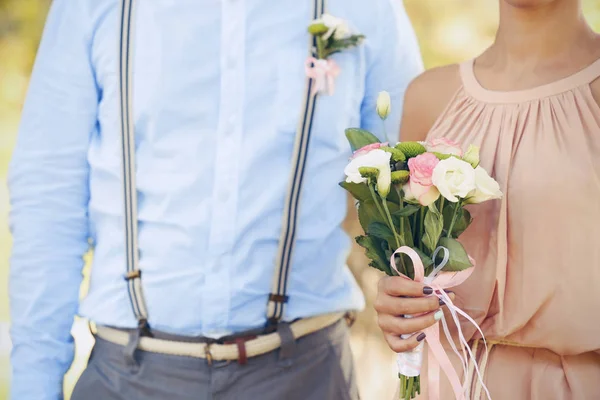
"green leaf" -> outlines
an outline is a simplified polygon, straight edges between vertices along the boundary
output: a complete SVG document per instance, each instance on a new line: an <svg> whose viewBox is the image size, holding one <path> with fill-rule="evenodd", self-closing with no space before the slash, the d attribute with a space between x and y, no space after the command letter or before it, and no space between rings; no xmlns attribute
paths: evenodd
<svg viewBox="0 0 600 400"><path fill-rule="evenodd" d="M467 210L461 206L457 212L457 219L454 226L452 230L452 237L456 238L460 236L470 225L472 221L472 218L468 210ZM448 205L444 208L443 212L444 222L444 229L447 233L451 223L454 211L454 207L458 206L459 203L449 203L453 206Z"/></svg>
<svg viewBox="0 0 600 400"><path fill-rule="evenodd" d="M434 202L429 207L424 219L425 233L422 238L423 244L432 252L434 251L440 238L441 234L443 230L443 218L437 209Z"/></svg>
<svg viewBox="0 0 600 400"><path fill-rule="evenodd" d="M372 222L368 227L367 231L368 235L374 236L387 242L390 248L395 246L395 237L391 229L387 225L380 222Z"/></svg>
<svg viewBox="0 0 600 400"><path fill-rule="evenodd" d="M374 222L378 222L385 223L385 221L380 214L375 204L371 201L365 201L359 203L358 210L358 216L361 226L365 232L368 232L368 226Z"/></svg>
<svg viewBox="0 0 600 400"><path fill-rule="evenodd" d="M449 271L453 272L460 271L464 270L472 266L471 262L466 251L460 242L455 239L443 237L439 241L439 245L444 247L448 249L449 253L449 260L443 269L443 271ZM443 256L443 252L438 253L438 258L439 262Z"/></svg>
<svg viewBox="0 0 600 400"><path fill-rule="evenodd" d="M381 242L374 237L370 236L360 236L355 238L357 244L364 248L366 251L366 255L371 261L370 266L374 268L378 269L382 271L388 275L392 275L392 273L385 255L385 253L381 246Z"/></svg>
<svg viewBox="0 0 600 400"><path fill-rule="evenodd" d="M419 206L407 204L401 209L400 209L392 214L395 216L404 217L406 217L410 216L418 212L421 208L421 206Z"/></svg>
<svg viewBox="0 0 600 400"><path fill-rule="evenodd" d="M350 193L356 200L361 201L370 201L372 198L370 191L366 183L357 184L343 181L338 184Z"/></svg>
<svg viewBox="0 0 600 400"><path fill-rule="evenodd" d="M376 136L369 132L365 130L357 128L348 128L345 132L347 138L353 151L355 151L361 148L370 144L376 143L380 143L380 140Z"/></svg>
<svg viewBox="0 0 600 400"><path fill-rule="evenodd" d="M367 201L361 202L360 201L358 209L358 215L361 226L365 232L368 232L369 225L375 222L379 222L385 225L389 225L386 217L382 216L374 202L371 200ZM398 205L388 201L387 203L390 213L394 213L399 209ZM383 206L380 204L381 208Z"/></svg>

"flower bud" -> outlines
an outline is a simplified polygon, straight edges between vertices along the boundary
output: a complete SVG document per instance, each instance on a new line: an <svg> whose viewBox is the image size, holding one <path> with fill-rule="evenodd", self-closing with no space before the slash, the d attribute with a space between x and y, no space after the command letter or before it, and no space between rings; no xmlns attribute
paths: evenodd
<svg viewBox="0 0 600 400"><path fill-rule="evenodd" d="M465 161L472 165L473 168L477 168L479 164L480 160L480 156L479 155L480 149L478 146L470 145L466 153L464 154L463 159Z"/></svg>
<svg viewBox="0 0 600 400"><path fill-rule="evenodd" d="M314 22L309 25L308 30L309 33L315 36L319 36L323 35L328 32L329 28L320 20L315 20Z"/></svg>
<svg viewBox="0 0 600 400"><path fill-rule="evenodd" d="M388 147L380 147L380 149L389 153L392 155L391 159L395 162L402 162L406 161L406 157L403 152L397 149L398 148Z"/></svg>
<svg viewBox="0 0 600 400"><path fill-rule="evenodd" d="M409 171L403 170L399 170L401 171L393 171L391 174L391 179L393 184L404 184L408 182L409 180L410 175Z"/></svg>
<svg viewBox="0 0 600 400"><path fill-rule="evenodd" d="M363 178L371 179L376 180L379 173L379 169L375 167L360 167L358 168L359 172Z"/></svg>
<svg viewBox="0 0 600 400"><path fill-rule="evenodd" d="M386 91L381 91L378 96L377 100L376 109L378 114L383 121L389 116L391 109L391 99L389 93Z"/></svg>
<svg viewBox="0 0 600 400"><path fill-rule="evenodd" d="M420 143L418 142L400 142L394 147L403 152L407 158L412 158L424 153L428 150Z"/></svg>

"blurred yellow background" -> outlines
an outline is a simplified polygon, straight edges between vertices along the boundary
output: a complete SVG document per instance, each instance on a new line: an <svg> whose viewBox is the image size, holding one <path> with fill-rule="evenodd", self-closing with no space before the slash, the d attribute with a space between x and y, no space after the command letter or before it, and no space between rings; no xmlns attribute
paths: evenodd
<svg viewBox="0 0 600 400"><path fill-rule="evenodd" d="M9 204L6 183L7 168L15 141L20 112L37 46L50 0L0 0L0 400L8 399L9 371L8 354L9 350L8 329L9 318L7 288L8 284L8 260L10 248L10 237L7 224ZM495 35L498 15L498 0L405 0L405 4L419 38L425 64L428 68L449 63L461 61L476 55L489 45ZM395 389L394 357L383 343L375 324L375 315L370 307L361 316L353 330L352 343L357 362L359 383L363 398L367 400L391 398ZM369 300L372 300L378 276L376 272L366 268L360 250L355 249L350 263ZM67 379L67 387L72 383L85 363L85 355L91 344L83 325L79 324L74 328L80 344L76 362ZM600 0L583 0L586 17L596 30L600 32ZM347 229L353 231L358 228L349 221Z"/></svg>

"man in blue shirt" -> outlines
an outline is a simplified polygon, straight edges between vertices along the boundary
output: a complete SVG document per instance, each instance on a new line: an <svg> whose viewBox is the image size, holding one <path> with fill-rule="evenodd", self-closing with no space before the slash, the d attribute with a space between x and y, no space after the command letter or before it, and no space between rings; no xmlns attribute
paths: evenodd
<svg viewBox="0 0 600 400"><path fill-rule="evenodd" d="M403 91L423 67L414 34L400 0L329 0L326 12L346 20L353 30L367 36L363 44L331 56L340 69L333 95L319 95L311 116L304 65L309 49L307 27L316 14L313 0L140 1L129 15L121 8L123 0L54 0L35 64L9 177L13 239L10 282L13 383L12 400L61 400L62 380L74 356L70 329L76 312L98 326L95 350L72 398L79 399L277 399L286 398L337 399L356 398L346 328L339 321L339 313L364 307L361 292L345 264L350 244L340 225L345 215L346 194L338 185L350 152L343 129L356 125L381 135L384 128L374 109L378 92L389 91L394 108L385 123L388 133L398 133ZM92 244L93 260L89 293L80 305L78 298L84 254ZM122 144L130 122L135 129L132 194L127 185L128 166ZM293 191L298 159L304 159L300 200L289 205ZM298 157L297 138L301 131L310 133L305 159ZM312 122L297 130L300 118Z"/></svg>

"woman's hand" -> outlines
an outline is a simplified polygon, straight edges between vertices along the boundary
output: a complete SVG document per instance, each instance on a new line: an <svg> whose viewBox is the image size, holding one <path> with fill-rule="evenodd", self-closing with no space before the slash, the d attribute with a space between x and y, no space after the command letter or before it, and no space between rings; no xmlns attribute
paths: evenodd
<svg viewBox="0 0 600 400"><path fill-rule="evenodd" d="M400 277L387 277L381 279L378 286L378 292L374 307L378 314L378 323L390 348L397 353L410 351L426 338L422 331L433 325L442 318L443 314L441 308L445 303L433 295L433 289L420 283ZM451 299L454 300L454 293L447 292ZM404 340L399 335L412 335ZM406 318L402 315L417 315L412 318Z"/></svg>

